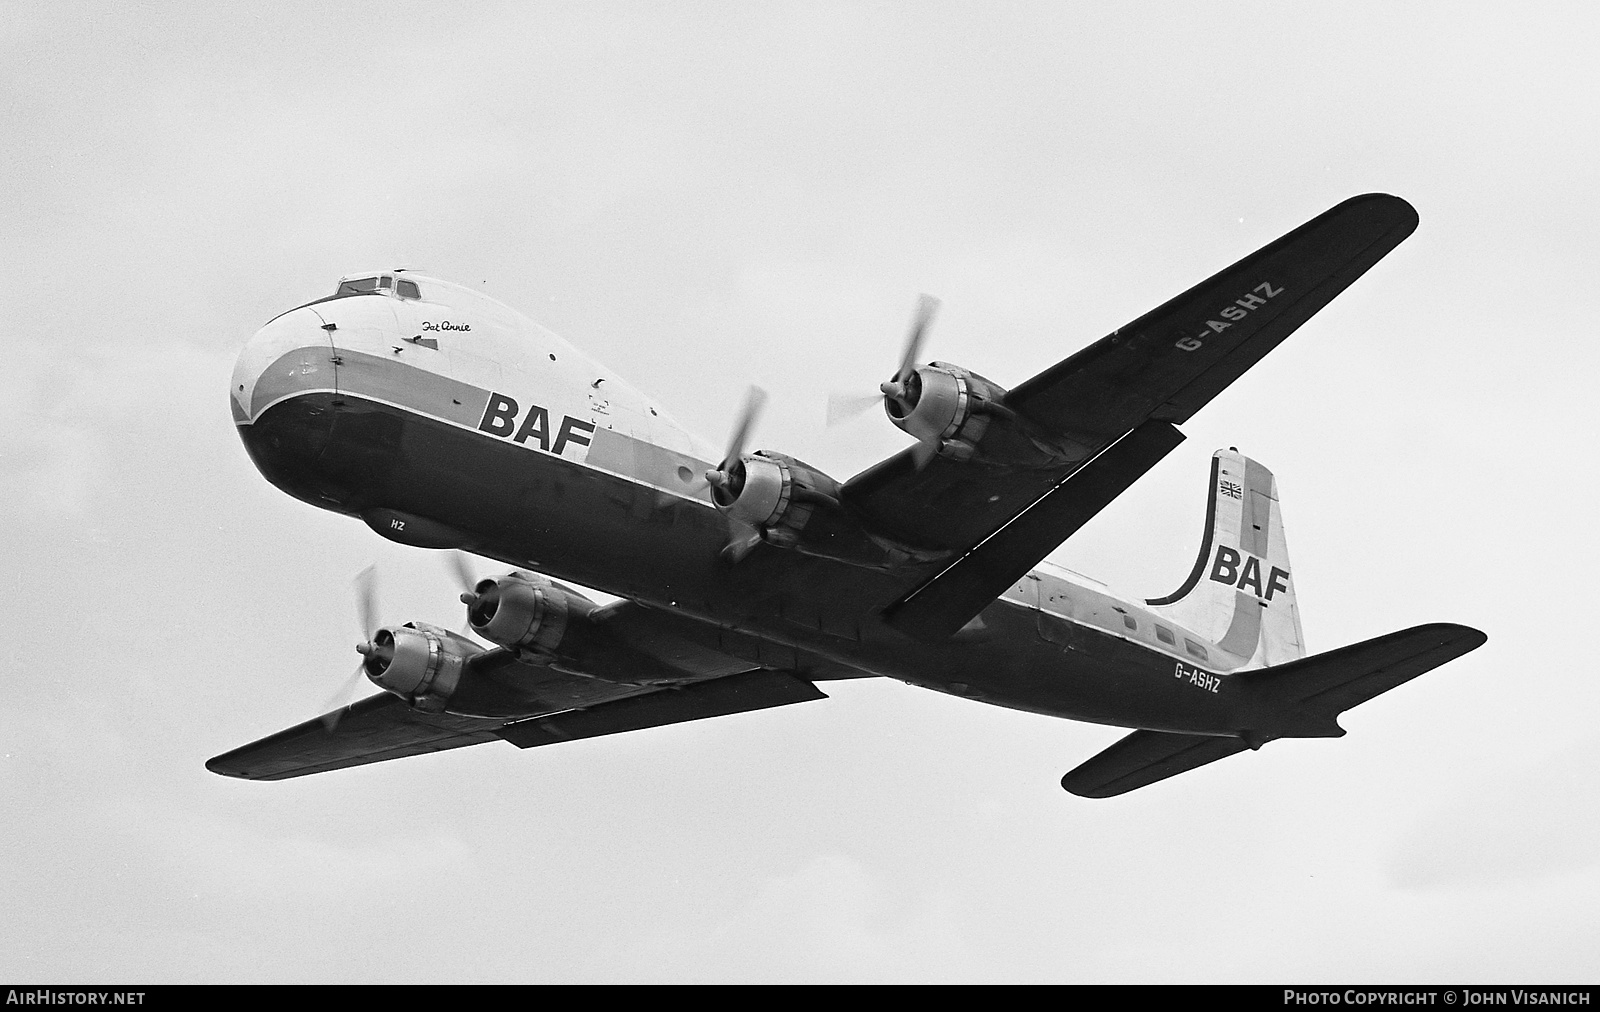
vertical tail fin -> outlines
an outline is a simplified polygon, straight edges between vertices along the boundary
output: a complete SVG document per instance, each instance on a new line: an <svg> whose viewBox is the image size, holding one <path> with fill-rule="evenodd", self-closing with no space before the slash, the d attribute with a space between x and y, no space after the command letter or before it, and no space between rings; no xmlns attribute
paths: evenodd
<svg viewBox="0 0 1600 1012"><path fill-rule="evenodd" d="M1242 667L1261 667L1284 663L1306 655L1275 480L1267 468L1230 448L1213 455L1205 530L1198 558L1190 575L1175 593L1145 602L1152 611L1216 643Z"/></svg>

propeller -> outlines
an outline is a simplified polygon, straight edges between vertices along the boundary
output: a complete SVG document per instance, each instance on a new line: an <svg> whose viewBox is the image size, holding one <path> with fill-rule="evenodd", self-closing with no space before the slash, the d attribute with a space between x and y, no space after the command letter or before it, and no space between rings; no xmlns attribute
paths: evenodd
<svg viewBox="0 0 1600 1012"><path fill-rule="evenodd" d="M879 390L885 397L898 401L908 411L915 406L918 390L916 382L916 362L933 317L939 305L939 300L923 293L919 298L911 329L908 334L900 365L894 377L889 381L880 385Z"/></svg>
<svg viewBox="0 0 1600 1012"><path fill-rule="evenodd" d="M365 673L364 668L369 656L382 650L373 640L376 610L376 585L375 566L369 565L358 573L352 583L356 598L357 613L360 635L364 638L357 644L357 650L362 656L351 675L340 686L324 707L327 712L321 719L326 730L332 732L352 704ZM386 647L392 656L392 644Z"/></svg>
<svg viewBox="0 0 1600 1012"><path fill-rule="evenodd" d="M704 472L704 487L711 487L713 500L721 507L730 506L738 497L743 488L746 475L743 461L745 446L767 399L767 394L762 388L752 385L748 390L731 434L727 449L719 465ZM745 557L762 539L761 531L756 527L726 514L731 535L724 549L725 556L736 562Z"/></svg>
<svg viewBox="0 0 1600 1012"><path fill-rule="evenodd" d="M728 447L718 467L706 471L703 476L706 484L725 495L717 497L729 501L737 497L743 484L744 474L742 459L744 455L744 446L765 403L767 395L760 387L752 386L747 389L745 400L730 437Z"/></svg>
<svg viewBox="0 0 1600 1012"><path fill-rule="evenodd" d="M447 564L461 589L460 600L469 607L477 601L478 595L476 591L477 579L471 571L465 553L458 550L452 550L446 555Z"/></svg>
<svg viewBox="0 0 1600 1012"><path fill-rule="evenodd" d="M939 305L939 300L923 293L919 298L896 372L889 381L880 384L877 393L835 392L828 397L827 425L831 427L859 415L874 405L893 400L899 406L901 415L911 412L920 396L920 382L916 367L925 338ZM919 468L927 463L919 456Z"/></svg>
<svg viewBox="0 0 1600 1012"><path fill-rule="evenodd" d="M480 594L477 589L479 581L472 573L466 554L459 550L452 550L446 558L460 588L459 601L467 607L467 616L461 628L463 633L472 636L478 635L472 624L474 613L481 606L488 607L487 616L479 616L485 620L493 613L493 607L498 600L499 590L495 586Z"/></svg>

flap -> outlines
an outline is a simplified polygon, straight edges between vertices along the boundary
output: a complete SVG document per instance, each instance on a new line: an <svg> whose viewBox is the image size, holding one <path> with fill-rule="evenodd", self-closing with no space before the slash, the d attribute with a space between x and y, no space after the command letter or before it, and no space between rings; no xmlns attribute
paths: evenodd
<svg viewBox="0 0 1600 1012"><path fill-rule="evenodd" d="M496 734L523 749L566 741L642 729L826 698L825 694L805 680L781 672L760 669L619 700L588 708L520 721L499 729Z"/></svg>

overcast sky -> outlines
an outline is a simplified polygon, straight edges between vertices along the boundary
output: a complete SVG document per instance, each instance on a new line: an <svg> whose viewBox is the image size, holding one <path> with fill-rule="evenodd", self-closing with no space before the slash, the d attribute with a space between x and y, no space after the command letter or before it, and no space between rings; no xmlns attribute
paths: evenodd
<svg viewBox="0 0 1600 1012"><path fill-rule="evenodd" d="M0 653L0 978L45 981L1583 981L1600 977L1600 678L1594 662L1596 447L1600 107L1597 19L1591 4L688 4L76 5L0 2L0 526L6 533L0 595L10 645ZM1183 581L1199 540L1209 453L1234 444L1277 474L1309 647L1317 652L1429 620L1482 627L1488 646L1345 715L1346 739L1280 742L1115 800L1075 799L1057 780L1123 732L989 707L883 680L830 685L825 702L524 752L497 743L276 784L210 775L204 759L317 714L356 661L352 576L377 562L384 621L461 621L443 560L291 499L257 475L232 428L225 393L236 350L263 321L363 268L408 266L478 287L551 327L720 444L750 382L773 395L754 442L806 458L843 480L907 442L877 413L825 430L827 391L870 388L892 370L918 291L944 300L926 351L1012 386L1348 196L1379 189L1408 198L1422 216L1417 233L1188 424L1188 441L1052 557L1136 595L1158 596Z"/></svg>

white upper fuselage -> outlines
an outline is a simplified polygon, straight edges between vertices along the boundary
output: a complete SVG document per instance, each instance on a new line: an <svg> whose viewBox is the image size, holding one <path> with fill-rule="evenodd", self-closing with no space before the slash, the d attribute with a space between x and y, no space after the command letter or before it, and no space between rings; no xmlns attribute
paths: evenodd
<svg viewBox="0 0 1600 1012"><path fill-rule="evenodd" d="M269 322L243 350L234 371L233 396L251 418L270 404L251 404L255 384L264 370L284 353L318 339L345 351L366 353L516 398L520 404L540 404L554 416L589 417L599 428L612 430L672 451L714 461L718 451L666 415L663 409L612 371L583 354L554 333L487 295L448 281L412 274L351 275L340 283L342 288L355 279L376 277L408 281L418 292L416 299L397 295L393 286L367 294L316 302L290 311ZM337 329L329 334L316 333L332 321Z"/></svg>

